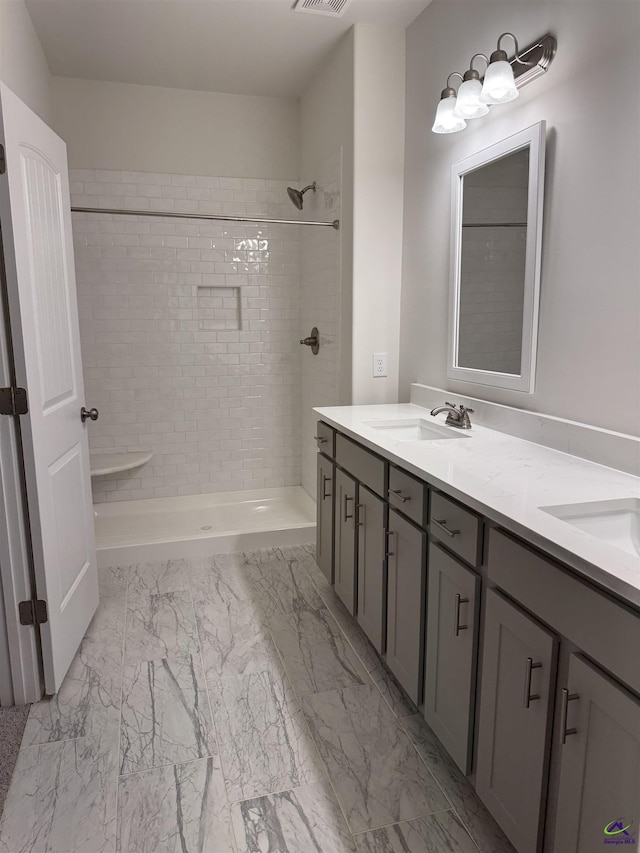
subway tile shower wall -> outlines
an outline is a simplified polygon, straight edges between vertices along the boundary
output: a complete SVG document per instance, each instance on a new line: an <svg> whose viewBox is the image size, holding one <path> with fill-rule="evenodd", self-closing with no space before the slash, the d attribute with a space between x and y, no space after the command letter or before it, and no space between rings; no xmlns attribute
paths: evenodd
<svg viewBox="0 0 640 853"><path fill-rule="evenodd" d="M89 425L91 451L153 450L153 459L140 469L94 479L94 502L102 502L293 485L301 482L300 440L300 255L301 227L73 213L73 222L86 402L100 409L100 420ZM302 218L286 198L286 181L88 170L71 170L72 206L142 209L284 218Z"/></svg>

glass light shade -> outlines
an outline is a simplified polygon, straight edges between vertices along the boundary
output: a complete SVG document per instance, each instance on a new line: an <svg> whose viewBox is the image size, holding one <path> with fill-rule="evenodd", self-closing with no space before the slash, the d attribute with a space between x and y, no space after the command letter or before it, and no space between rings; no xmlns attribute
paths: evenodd
<svg viewBox="0 0 640 853"><path fill-rule="evenodd" d="M432 132L442 134L456 132L462 130L466 127L466 122L462 119L455 116L454 111L456 101L456 97L444 97L438 104L434 123L432 128Z"/></svg>
<svg viewBox="0 0 640 853"><path fill-rule="evenodd" d="M479 80L473 79L463 81L458 90L456 104L454 110L454 116L465 119L472 119L481 117L488 114L489 110L487 105L480 102L480 95L482 91L482 85Z"/></svg>
<svg viewBox="0 0 640 853"><path fill-rule="evenodd" d="M481 103L488 104L497 104L506 103L513 100L518 97L519 93L514 80L513 70L509 62L505 60L498 60L491 63L488 67L485 75L481 93L479 99Z"/></svg>

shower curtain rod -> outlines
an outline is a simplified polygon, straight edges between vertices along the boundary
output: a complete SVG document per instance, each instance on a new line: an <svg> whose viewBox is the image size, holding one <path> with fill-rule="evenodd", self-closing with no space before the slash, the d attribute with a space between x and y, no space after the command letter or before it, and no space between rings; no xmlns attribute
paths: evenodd
<svg viewBox="0 0 640 853"><path fill-rule="evenodd" d="M174 212L166 212L146 210L95 208L71 206L71 212L142 216L150 216L189 219L224 221L276 224L304 225L330 227L339 230L341 222L337 219L330 222L324 221L311 221L276 219L236 216Z"/></svg>

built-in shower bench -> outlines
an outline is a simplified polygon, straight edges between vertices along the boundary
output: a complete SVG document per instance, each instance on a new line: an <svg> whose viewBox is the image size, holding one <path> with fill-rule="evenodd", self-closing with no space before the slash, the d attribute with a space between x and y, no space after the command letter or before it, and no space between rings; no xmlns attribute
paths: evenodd
<svg viewBox="0 0 640 853"><path fill-rule="evenodd" d="M92 478L109 474L124 472L141 466L149 462L153 455L153 452L149 450L141 451L107 452L100 452L90 453L90 474Z"/></svg>

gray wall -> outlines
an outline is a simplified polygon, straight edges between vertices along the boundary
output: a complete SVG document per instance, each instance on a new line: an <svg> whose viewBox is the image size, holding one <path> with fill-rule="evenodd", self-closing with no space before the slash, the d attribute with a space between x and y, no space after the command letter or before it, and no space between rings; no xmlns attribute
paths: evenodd
<svg viewBox="0 0 640 853"><path fill-rule="evenodd" d="M604 2L450 2L435 0L408 30L405 186L400 381L400 399L408 399L410 382L416 381L498 402L629 433L637 433L640 407L640 270L638 247L640 228L639 190L640 80L640 4L623 0ZM547 120L547 164L537 381L534 395L493 389L445 378L449 274L450 164L542 119ZM465 132L439 136L430 131L439 94L450 71L464 71L473 53L493 51L499 33L513 31L523 47L550 30L557 36L559 52L547 75L523 89L517 102L492 108L490 116L469 123Z"/></svg>
<svg viewBox="0 0 640 853"><path fill-rule="evenodd" d="M51 116L50 91L50 72L40 43L35 32L24 0L0 0L0 79L25 103L45 121L50 122Z"/></svg>
<svg viewBox="0 0 640 853"><path fill-rule="evenodd" d="M296 99L241 95L54 77L51 84L54 129L67 143L70 168L140 171L177 174L289 180L299 173L299 111Z"/></svg>

